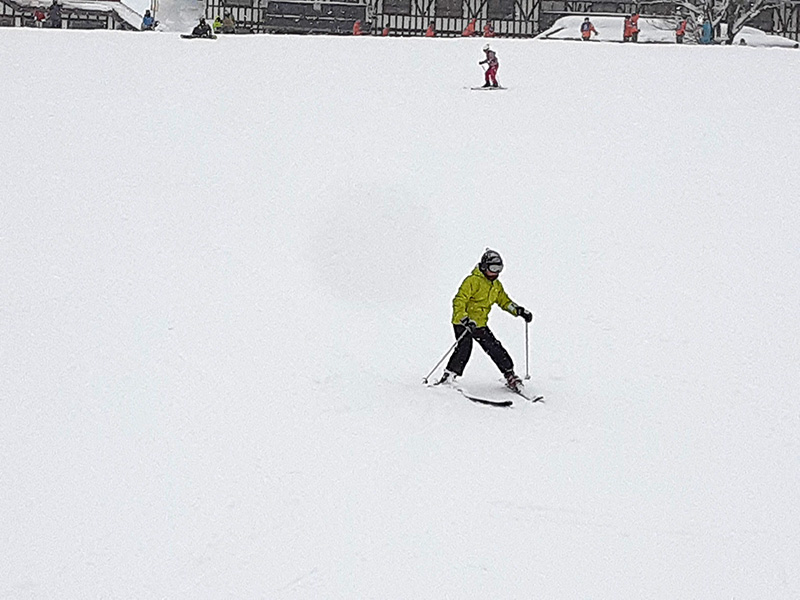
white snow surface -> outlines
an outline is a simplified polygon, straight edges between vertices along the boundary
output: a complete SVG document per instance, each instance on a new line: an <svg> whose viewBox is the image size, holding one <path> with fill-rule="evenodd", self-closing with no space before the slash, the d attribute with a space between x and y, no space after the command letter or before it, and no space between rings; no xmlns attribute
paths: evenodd
<svg viewBox="0 0 800 600"><path fill-rule="evenodd" d="M159 24L157 29L161 32L174 32L189 33L197 25L200 18L205 17L206 7L204 0L158 0L156 3L157 7L154 13L155 17ZM127 0L147 4L150 0ZM210 23L216 15L209 15Z"/></svg>
<svg viewBox="0 0 800 600"><path fill-rule="evenodd" d="M0 513L0 598L796 598L800 596L800 374L798 157L800 124L795 85L800 68L794 51L495 40L504 92L478 93L482 41L233 35L213 42L181 40L177 35L2 30L1 63L3 200L0 204ZM454 392L426 388L419 382L452 343L450 299L488 245L506 258L502 280L512 298L533 311L529 389L545 394L547 403L498 409L472 404ZM489 322L524 374L524 323L495 308ZM477 348L463 381L484 387L500 374Z"/></svg>

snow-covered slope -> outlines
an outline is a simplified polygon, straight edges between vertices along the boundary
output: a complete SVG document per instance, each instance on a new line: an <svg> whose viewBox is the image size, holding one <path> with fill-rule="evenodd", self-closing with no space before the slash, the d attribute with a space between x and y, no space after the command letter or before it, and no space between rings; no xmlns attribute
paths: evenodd
<svg viewBox="0 0 800 600"><path fill-rule="evenodd" d="M205 17L205 2L201 0L159 0L157 10L155 14L159 24L159 31L179 32L188 33L197 25L199 18ZM141 2L145 2L148 0L136 0ZM209 21L213 20L213 15Z"/></svg>
<svg viewBox="0 0 800 600"><path fill-rule="evenodd" d="M0 597L223 598L796 598L800 593L797 499L800 494L798 267L800 224L796 199L800 121L793 82L800 68L793 51L496 40L506 92L486 94L463 89L481 82L481 41L249 36L196 43L170 35L2 31L0 64L4 193L0 208L0 517ZM546 394L548 403L500 410L473 405L454 393L424 388L419 382L451 343L450 299L487 245L507 259L502 279L513 299L537 313L531 332L531 388ZM523 369L524 323L498 311L489 323ZM464 380L483 385L498 375L478 350Z"/></svg>

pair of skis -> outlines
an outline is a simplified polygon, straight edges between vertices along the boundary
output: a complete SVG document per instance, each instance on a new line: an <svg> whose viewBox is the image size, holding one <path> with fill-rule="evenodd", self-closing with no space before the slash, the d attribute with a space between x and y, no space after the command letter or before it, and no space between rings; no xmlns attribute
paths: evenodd
<svg viewBox="0 0 800 600"><path fill-rule="evenodd" d="M489 398L476 394L470 392L457 385L449 384L443 386L458 392L467 399L473 402L490 406L499 407L509 407L513 406L513 401L509 399L504 400ZM510 393L515 394L532 403L540 402L544 403L544 396L531 394L524 390L514 390L506 386L503 388ZM432 387L440 385L438 384L432 384Z"/></svg>

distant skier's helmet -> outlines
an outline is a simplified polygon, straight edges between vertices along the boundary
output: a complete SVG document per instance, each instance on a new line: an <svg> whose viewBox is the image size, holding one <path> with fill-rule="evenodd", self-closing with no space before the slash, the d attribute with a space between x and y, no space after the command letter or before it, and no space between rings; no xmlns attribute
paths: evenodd
<svg viewBox="0 0 800 600"><path fill-rule="evenodd" d="M495 250L487 249L481 258L479 266L480 270L485 273L489 273L496 276L503 270L503 262L501 256Z"/></svg>
<svg viewBox="0 0 800 600"><path fill-rule="evenodd" d="M487 44L483 47L483 51L485 52L490 50L490 46L491 45Z"/></svg>

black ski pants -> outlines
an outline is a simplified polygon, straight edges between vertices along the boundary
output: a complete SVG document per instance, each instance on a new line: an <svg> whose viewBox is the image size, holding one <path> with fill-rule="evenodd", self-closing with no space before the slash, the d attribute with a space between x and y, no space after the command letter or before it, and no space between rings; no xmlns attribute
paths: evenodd
<svg viewBox="0 0 800 600"><path fill-rule="evenodd" d="M478 327L473 335L467 334L457 345L449 360L446 368L460 377L471 355L474 338L497 366L503 374L513 369L513 362L509 354L488 327ZM456 340L464 333L465 327L460 324L453 324Z"/></svg>

